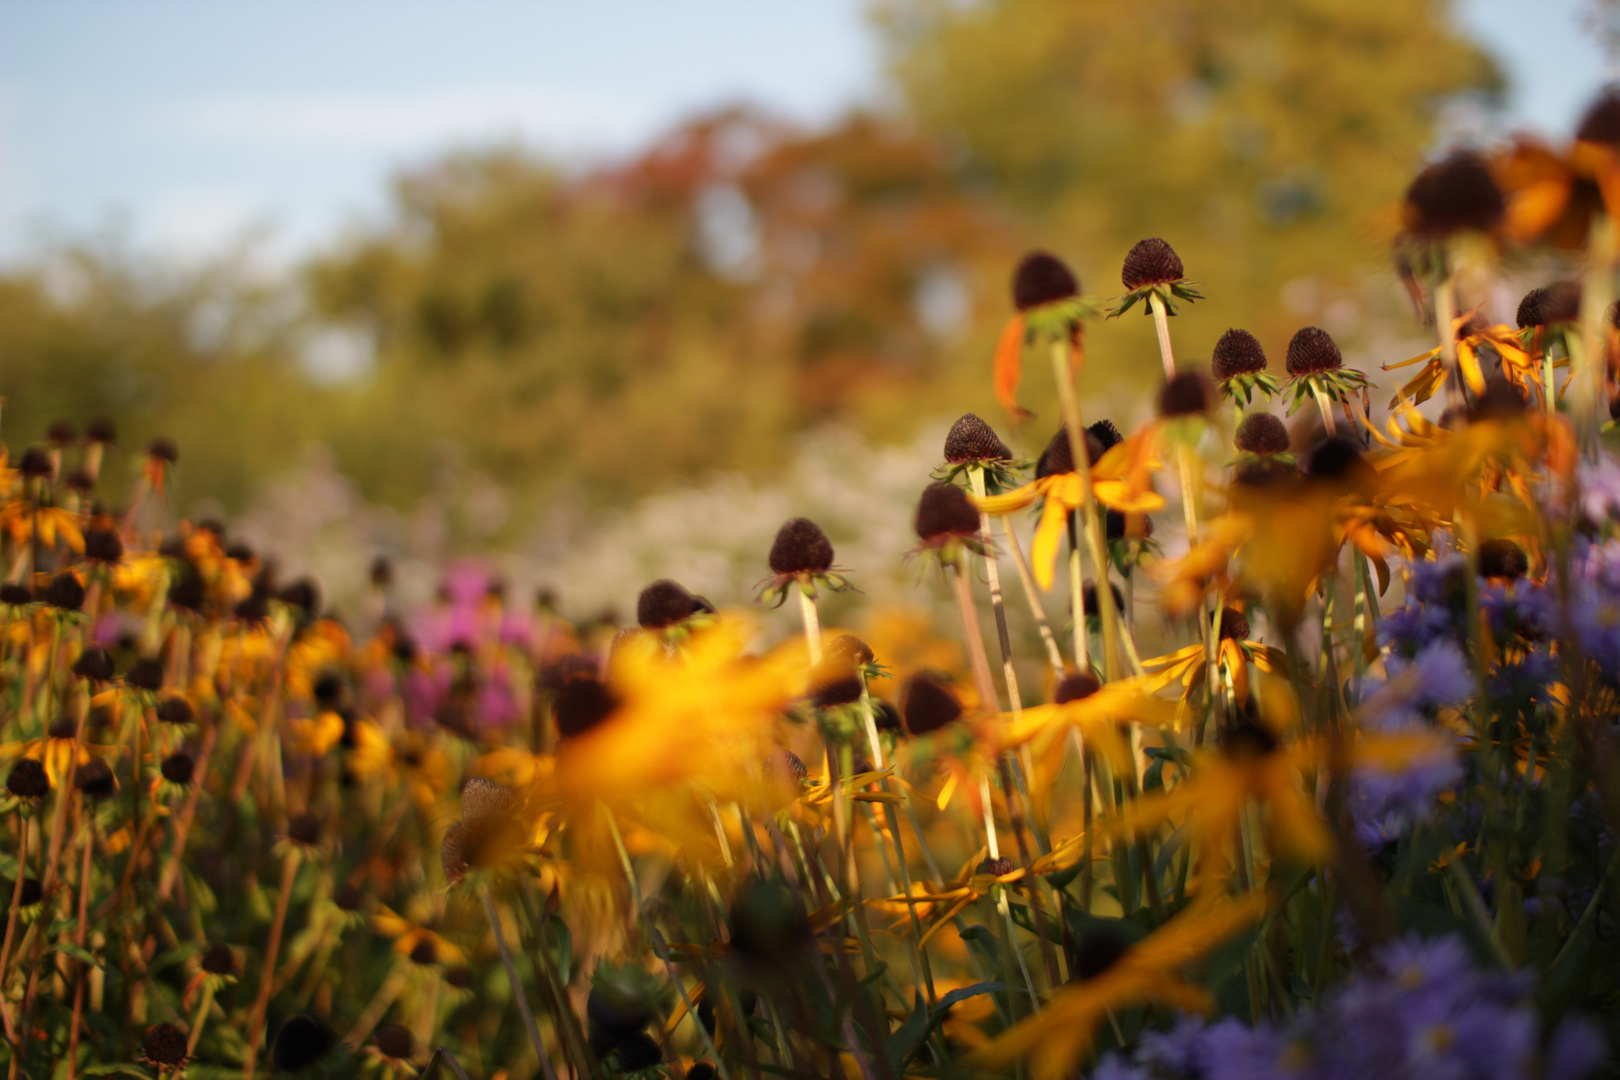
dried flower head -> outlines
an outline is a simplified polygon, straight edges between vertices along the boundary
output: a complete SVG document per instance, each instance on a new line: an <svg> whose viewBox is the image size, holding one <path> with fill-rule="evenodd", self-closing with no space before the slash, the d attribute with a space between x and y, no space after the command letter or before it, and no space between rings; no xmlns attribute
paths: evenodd
<svg viewBox="0 0 1620 1080"><path fill-rule="evenodd" d="M981 861L975 872L982 875L1000 876L1011 873L1016 868L1011 859L1006 856L1000 856L995 858L987 858Z"/></svg>
<svg viewBox="0 0 1620 1080"><path fill-rule="evenodd" d="M1235 432L1234 441L1236 448L1241 452L1259 455L1270 455L1288 452L1290 437L1286 426L1280 418L1268 412L1256 412L1246 416Z"/></svg>
<svg viewBox="0 0 1620 1080"><path fill-rule="evenodd" d="M936 545L954 539L969 539L978 537L981 516L963 489L951 483L934 483L924 489L914 514L914 530L925 545Z"/></svg>
<svg viewBox="0 0 1620 1080"><path fill-rule="evenodd" d="M824 573L832 567L834 556L833 545L820 527L808 518L799 517L788 520L781 526L775 537L768 556L769 568L776 574Z"/></svg>
<svg viewBox="0 0 1620 1080"><path fill-rule="evenodd" d="M1039 457L1036 466L1036 479L1075 472L1075 468L1072 449L1066 429L1060 428L1049 441ZM1088 438L1088 453L1093 449Z"/></svg>
<svg viewBox="0 0 1620 1080"><path fill-rule="evenodd" d="M1238 375L1259 373L1266 370L1268 361L1260 342L1248 330L1233 328L1226 331L1215 345L1212 354L1212 373L1217 380L1226 380Z"/></svg>
<svg viewBox="0 0 1620 1080"><path fill-rule="evenodd" d="M16 607L31 603L34 599L32 590L25 584L6 582L0 584L0 605Z"/></svg>
<svg viewBox="0 0 1620 1080"><path fill-rule="evenodd" d="M1575 137L1580 141L1620 147L1620 87L1611 85L1604 88L1588 108L1577 127Z"/></svg>
<svg viewBox="0 0 1620 1080"><path fill-rule="evenodd" d="M956 693L946 681L928 672L918 672L908 679L902 690L901 713L906 731L915 736L926 735L942 728L960 718L963 710Z"/></svg>
<svg viewBox="0 0 1620 1080"><path fill-rule="evenodd" d="M1188 370L1177 373L1162 386L1157 397L1157 409L1161 418L1166 419L1203 415L1207 415L1214 389L1207 377L1200 372Z"/></svg>
<svg viewBox="0 0 1620 1080"><path fill-rule="evenodd" d="M1320 372L1335 370L1343 367L1343 359L1339 348L1327 332L1315 326L1302 328L1294 335L1289 344L1285 368L1291 376L1304 376Z"/></svg>
<svg viewBox="0 0 1620 1080"><path fill-rule="evenodd" d="M1137 242L1126 255L1122 269L1122 281L1127 289L1134 290L1147 286L1166 284L1185 277L1183 264L1180 258L1169 244L1161 238L1148 238Z"/></svg>
<svg viewBox="0 0 1620 1080"><path fill-rule="evenodd" d="M1485 388L1470 404L1467 411L1467 417L1470 423L1488 420L1513 420L1523 416L1529 407L1526 393L1521 387L1498 374L1488 379Z"/></svg>
<svg viewBox="0 0 1620 1080"><path fill-rule="evenodd" d="M76 429L70 421L65 419L54 420L47 428L46 435L46 440L58 448L65 448L71 446L77 439Z"/></svg>
<svg viewBox="0 0 1620 1080"><path fill-rule="evenodd" d="M1221 610L1220 625L1220 636L1222 640L1244 641L1249 640L1252 631L1250 624L1243 610L1231 607L1226 607Z"/></svg>
<svg viewBox="0 0 1620 1080"><path fill-rule="evenodd" d="M1020 261L1013 276L1012 291L1014 305L1019 312L1079 295L1080 285L1076 276L1060 258L1043 251L1036 251L1028 254Z"/></svg>
<svg viewBox="0 0 1620 1080"><path fill-rule="evenodd" d="M164 758L160 765L160 772L164 780L175 785L186 785L191 782L195 769L195 762L191 755L183 751L177 751Z"/></svg>
<svg viewBox="0 0 1620 1080"><path fill-rule="evenodd" d="M1403 209L1404 224L1412 234L1428 237L1445 237L1461 231L1487 231L1499 223L1506 209L1506 200L1483 158L1472 150L1457 150L1421 171L1408 188Z"/></svg>
<svg viewBox="0 0 1620 1080"><path fill-rule="evenodd" d="M171 439L160 437L153 440L148 444L147 453L150 458L172 465L178 461L178 448Z"/></svg>
<svg viewBox="0 0 1620 1080"><path fill-rule="evenodd" d="M187 1062L187 1036L174 1024L163 1022L147 1028L142 1039L142 1049L146 1061L162 1071L177 1069Z"/></svg>
<svg viewBox="0 0 1620 1080"><path fill-rule="evenodd" d="M74 662L72 670L74 675L80 678L97 682L104 682L112 679L114 672L112 660L104 648L91 644L85 648Z"/></svg>
<svg viewBox="0 0 1620 1080"><path fill-rule="evenodd" d="M554 716L559 736L565 738L581 735L607 719L618 706L618 699L605 683L595 677L583 676L569 680L558 692L554 704Z"/></svg>
<svg viewBox="0 0 1620 1080"><path fill-rule="evenodd" d="M74 778L74 785L83 796L91 798L106 798L116 793L116 781L110 766L102 759L97 756L77 768Z"/></svg>
<svg viewBox="0 0 1620 1080"><path fill-rule="evenodd" d="M153 657L145 657L137 660L132 666L125 678L129 686L137 690L156 691L162 688L164 678L164 666L160 659Z"/></svg>
<svg viewBox="0 0 1620 1080"><path fill-rule="evenodd" d="M297 1015L284 1022L276 1036L272 1056L277 1068L290 1072L298 1072L316 1063L332 1049L336 1041L333 1032L318 1019L305 1015Z"/></svg>
<svg viewBox="0 0 1620 1080"><path fill-rule="evenodd" d="M1082 592L1082 603L1087 614L1088 618L1097 616L1099 609L1097 587L1095 582L1088 582L1083 585ZM1124 597L1117 585L1110 581L1109 590L1116 612L1124 611Z"/></svg>
<svg viewBox="0 0 1620 1080"><path fill-rule="evenodd" d="M42 598L48 605L63 611L78 611L82 609L86 596L85 588L76 575L70 571L64 571L54 576L44 590Z"/></svg>
<svg viewBox="0 0 1620 1080"><path fill-rule="evenodd" d="M1521 329L1546 326L1559 323L1572 322L1579 318L1582 295L1582 286L1578 281L1564 280L1532 289L1522 299L1516 311L1517 326Z"/></svg>
<svg viewBox="0 0 1620 1080"><path fill-rule="evenodd" d="M281 589L278 595L279 600L290 607L296 609L306 617L312 617L318 613L321 598L319 588L316 582L309 578L302 578Z"/></svg>
<svg viewBox="0 0 1620 1080"><path fill-rule="evenodd" d="M679 583L669 579L661 579L645 587L639 595L637 605L638 624L645 629L662 629L676 625L697 614L713 611L713 607L701 598L689 592Z"/></svg>
<svg viewBox="0 0 1620 1080"><path fill-rule="evenodd" d="M982 418L972 413L966 413L953 424L946 437L944 445L944 460L953 464L980 461L1007 461L1012 459L1012 453L991 427Z"/></svg>
<svg viewBox="0 0 1620 1080"><path fill-rule="evenodd" d="M18 760L9 773L6 783L7 790L18 799L30 802L39 801L49 794L51 786L45 766L37 759L24 757Z"/></svg>
<svg viewBox="0 0 1620 1080"><path fill-rule="evenodd" d="M50 454L38 447L29 447L18 460L17 469L25 479L42 479L54 475L54 465Z"/></svg>
<svg viewBox="0 0 1620 1080"><path fill-rule="evenodd" d="M204 952L200 961L201 969L209 974L222 977L228 977L236 974L236 961L234 952L228 944L217 943L212 945Z"/></svg>
<svg viewBox="0 0 1620 1080"><path fill-rule="evenodd" d="M728 916L731 948L735 953L757 964L776 964L793 957L810 942L811 932L807 914L798 893L782 882L750 876L739 885L730 905Z"/></svg>
<svg viewBox="0 0 1620 1080"><path fill-rule="evenodd" d="M103 417L94 419L87 424L85 433L87 441L104 445L116 442L116 428L111 420Z"/></svg>
<svg viewBox="0 0 1620 1080"><path fill-rule="evenodd" d="M441 865L447 877L456 882L468 872L496 869L507 864L525 848L528 838L521 824L511 813L488 813L479 819L457 821L450 826L441 843Z"/></svg>
<svg viewBox="0 0 1620 1080"><path fill-rule="evenodd" d="M310 812L305 812L291 819L287 827L287 836L289 840L303 847L314 847L320 844L324 832L323 823L319 816Z"/></svg>
<svg viewBox="0 0 1620 1080"><path fill-rule="evenodd" d="M177 695L164 698L156 708L157 719L163 723L175 725L184 725L192 723L195 717L194 709L186 698Z"/></svg>
<svg viewBox="0 0 1620 1080"><path fill-rule="evenodd" d="M409 1028L401 1024L388 1024L379 1028L373 1037L373 1043L379 1054L386 1059L394 1061L409 1062L414 1055L414 1038Z"/></svg>
<svg viewBox="0 0 1620 1080"><path fill-rule="evenodd" d="M512 814L518 802L514 793L502 784L486 778L473 777L465 780L461 790L462 817L464 821L478 821L493 814Z"/></svg>
<svg viewBox="0 0 1620 1080"><path fill-rule="evenodd" d="M91 528L84 533L84 554L86 559L90 561L110 564L120 562L124 552L124 545L115 530Z"/></svg>

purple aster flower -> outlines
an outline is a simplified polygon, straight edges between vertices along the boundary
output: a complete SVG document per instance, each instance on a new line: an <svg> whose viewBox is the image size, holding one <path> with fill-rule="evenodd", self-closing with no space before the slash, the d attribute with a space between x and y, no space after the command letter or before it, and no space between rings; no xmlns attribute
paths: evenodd
<svg viewBox="0 0 1620 1080"><path fill-rule="evenodd" d="M1547 1050L1544 1075L1562 1080L1583 1080L1609 1061L1609 1050L1601 1028L1590 1018L1582 1016L1570 1016L1554 1032Z"/></svg>
<svg viewBox="0 0 1620 1080"><path fill-rule="evenodd" d="M1593 522L1600 523L1620 516L1620 463L1610 454L1603 452L1595 462L1582 462L1577 469L1577 482L1580 493L1580 510Z"/></svg>

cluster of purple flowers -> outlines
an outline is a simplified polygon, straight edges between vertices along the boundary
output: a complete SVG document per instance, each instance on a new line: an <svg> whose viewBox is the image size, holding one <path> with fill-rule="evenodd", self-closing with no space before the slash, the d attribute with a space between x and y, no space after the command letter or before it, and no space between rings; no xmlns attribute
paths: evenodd
<svg viewBox="0 0 1620 1080"><path fill-rule="evenodd" d="M1532 982L1525 976L1479 971L1460 940L1406 938L1377 950L1370 965L1319 1010L1307 1012L1285 1026L1249 1026L1231 1017L1210 1025L1196 1019L1185 1020L1169 1032L1147 1035L1130 1055L1109 1054L1092 1074L1095 1080L1533 1080L1585 1080L1606 1062L1609 1050L1596 1024L1582 1017L1568 1017L1545 1038L1531 999Z"/></svg>

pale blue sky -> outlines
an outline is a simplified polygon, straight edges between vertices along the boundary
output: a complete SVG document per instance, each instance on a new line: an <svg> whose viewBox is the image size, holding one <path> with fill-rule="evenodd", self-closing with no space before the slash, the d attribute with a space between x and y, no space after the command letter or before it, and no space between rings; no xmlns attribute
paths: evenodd
<svg viewBox="0 0 1620 1080"><path fill-rule="evenodd" d="M391 171L449 146L510 138L576 160L624 151L692 110L745 98L811 122L883 93L876 45L863 17L862 0L65 0L0 0L0 260L14 260L47 236L83 233L120 220L129 238L144 248L192 255L217 247L255 223L271 227L283 254L301 252L348 221L380 211ZM1578 25L1586 0L1462 0L1459 15L1504 62L1515 82L1514 121L1564 131L1605 75L1602 55Z"/></svg>

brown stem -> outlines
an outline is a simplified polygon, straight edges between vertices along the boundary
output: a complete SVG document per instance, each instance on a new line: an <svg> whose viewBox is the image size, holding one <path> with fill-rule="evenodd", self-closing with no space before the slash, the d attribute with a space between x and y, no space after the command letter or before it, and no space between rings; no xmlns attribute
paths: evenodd
<svg viewBox="0 0 1620 1080"><path fill-rule="evenodd" d="M252 1080L258 1054L261 1047L276 963L293 885L297 874L299 856L295 850L285 856L281 883L263 963L259 992L249 1019L249 1045L243 1072L244 1080Z"/></svg>

